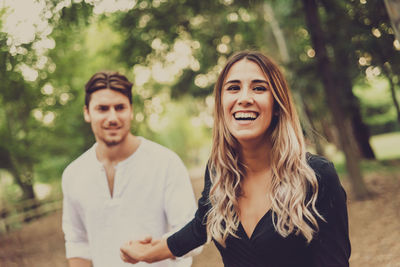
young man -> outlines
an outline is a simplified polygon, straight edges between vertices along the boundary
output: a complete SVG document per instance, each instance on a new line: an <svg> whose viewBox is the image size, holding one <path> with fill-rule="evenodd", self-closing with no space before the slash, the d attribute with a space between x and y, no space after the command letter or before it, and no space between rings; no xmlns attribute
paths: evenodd
<svg viewBox="0 0 400 267"><path fill-rule="evenodd" d="M64 196L62 225L65 237L66 254L70 267L92 266L97 267L106 267L131 266L120 259L120 246L128 240L141 239L147 236L158 238L181 227L193 217L196 207L188 173L179 157L170 150L142 137L134 136L130 131L133 118L131 84L125 76L111 72L99 72L94 74L86 85L84 116L86 122L90 123L96 142L92 147L69 165L63 173L62 186ZM191 257L151 264L158 267L171 266L187 267L191 265ZM140 262L137 266L150 266Z"/></svg>

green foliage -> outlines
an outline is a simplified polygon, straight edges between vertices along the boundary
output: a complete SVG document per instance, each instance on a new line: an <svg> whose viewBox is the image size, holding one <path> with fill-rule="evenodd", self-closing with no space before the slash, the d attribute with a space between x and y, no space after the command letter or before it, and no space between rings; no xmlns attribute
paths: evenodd
<svg viewBox="0 0 400 267"><path fill-rule="evenodd" d="M223 64L229 54L236 51L246 49L269 49L272 53L276 51L276 46L271 35L271 31L265 27L264 14L259 11L263 1L240 2L222 1L163 1L158 5L152 4L152 1L143 0L138 2L134 8L126 13L120 14L114 23L115 29L121 32L123 37L120 60L124 62L129 66L136 64L150 64L154 58L166 58L169 53L174 50L174 45L181 40L189 40L194 58L199 63L198 67L192 66L187 66L180 75L175 84L171 86L171 95L175 98L186 94L203 97L211 93L218 67ZM207 75L207 81L202 85L196 84L196 79L200 74ZM155 42L162 43L160 47L155 46Z"/></svg>
<svg viewBox="0 0 400 267"><path fill-rule="evenodd" d="M372 173L398 173L400 170L400 166L399 168L400 163L398 159L389 159L387 160L365 160L361 162L361 169L363 173L363 174ZM335 163L335 168L340 178L343 179L345 178L345 175L348 175L344 161L338 161L340 162Z"/></svg>
<svg viewBox="0 0 400 267"><path fill-rule="evenodd" d="M211 147L211 129L205 126L201 116L194 116L200 113L200 109L204 108L204 105L197 100L190 97L185 97L183 100L178 102L174 101L166 104L166 112L162 116L161 120L165 126L156 133L154 137L154 140L168 147L177 153L189 167L199 166L208 160L209 153L207 148ZM204 112L203 115L207 116Z"/></svg>
<svg viewBox="0 0 400 267"><path fill-rule="evenodd" d="M6 33L0 32L0 77L2 77L0 85L0 116L2 119L0 125L0 137L2 141L0 144L0 151L2 160L2 167L10 171L13 175L16 181L23 189L25 198L32 197L33 171L33 167L38 161L39 149L40 145L36 140L40 140L40 136L42 129L41 125L33 118L32 111L36 106L40 100L38 95L36 89L42 85L41 81L27 81L23 74L23 69L29 68L29 64L35 64L37 59L36 54L32 50L32 44L23 44L19 46L15 53L11 53L7 43L8 37Z"/></svg>
<svg viewBox="0 0 400 267"><path fill-rule="evenodd" d="M398 149L400 146L400 132L392 132L394 133L381 134L372 136L371 141L371 145L372 145L377 157L377 160L365 160L361 162L361 168L364 173L377 172L398 172L400 165L400 150ZM335 163L335 167L339 174L340 175L347 174L346 169L343 153L337 150L330 153L329 158Z"/></svg>
<svg viewBox="0 0 400 267"><path fill-rule="evenodd" d="M397 116L395 108L392 104L392 98L388 89L389 85L387 78L381 77L376 77L365 81L365 80L355 86L353 91L360 100L361 108L363 116L370 127L373 134L377 134L400 129L400 126L396 122ZM397 99L400 99L399 95Z"/></svg>
<svg viewBox="0 0 400 267"><path fill-rule="evenodd" d="M315 55L304 20L304 12L300 1L287 0L277 1L182 0L172 1L138 0L131 10L98 15L93 14L94 6L83 1L76 1L58 11L60 1L48 0L42 17L52 26L49 37L56 46L39 55L34 47L40 41L39 37L30 43L20 45L18 52L12 50L6 33L0 31L0 141L0 167L31 186L35 181L57 185L65 166L93 144L94 139L89 125L85 123L82 116L84 85L92 74L100 70L118 70L135 83L133 101L135 120L132 129L134 133L156 141L176 151L189 167L207 161L211 140L210 124L211 108L204 101L205 97L210 97L217 74L229 55L241 49L258 49L270 55L283 66L297 100L302 101L319 132L324 132L329 114L314 59ZM382 0L370 0L363 4L359 1L336 1L321 0L319 9L324 29L328 33L330 57L334 61L335 79L339 80L346 74L355 86L352 90L360 101L363 117L370 126L392 125L396 118L386 83L390 78L398 89L397 81L400 74L400 55L393 46L393 34ZM37 71L37 78L30 82L19 68L26 66ZM281 31L288 51L288 59L284 55L284 47L278 42L277 31ZM380 74L368 83L366 78L373 68L379 68ZM163 75L157 67L168 70L165 81L157 80ZM37 63L45 58L46 62L42 68L37 68ZM5 10L0 10L0 27ZM273 9L271 15L267 11L267 5Z"/></svg>
<svg viewBox="0 0 400 267"><path fill-rule="evenodd" d="M71 142L60 142L61 134L69 130L70 125L64 125L57 119L65 105L75 95L68 89L76 86L74 78L67 75L74 71L80 71L74 67L74 62L80 65L79 57L74 58L76 49L67 46L77 41L73 37L81 36L77 28L82 26L81 21L82 16L75 17L76 12L67 16L65 12L61 15L62 21L56 19L52 22L61 21L59 30L53 29L53 36L59 48L50 52L47 56L38 52L39 38L27 44L8 44L9 37L5 32L0 33L1 50L0 55L0 71L1 75L0 92L0 136L2 140L0 147L1 156L4 160L1 167L9 171L23 192L23 198L30 198L34 197L33 189L34 177L39 176L45 181L55 177L55 173L60 174L60 160L56 161L58 155L70 152L77 148L76 138ZM73 4L71 8L75 9L78 4ZM44 66L39 61L44 59ZM79 6L76 10L84 10ZM28 74L23 73L27 68ZM48 9L53 7L49 4Z"/></svg>
<svg viewBox="0 0 400 267"><path fill-rule="evenodd" d="M393 133L389 133L377 135L372 137L371 142L372 145L376 151L377 155L378 160L384 160L399 159L400 157L400 150L398 149L400 146L400 132L391 132Z"/></svg>

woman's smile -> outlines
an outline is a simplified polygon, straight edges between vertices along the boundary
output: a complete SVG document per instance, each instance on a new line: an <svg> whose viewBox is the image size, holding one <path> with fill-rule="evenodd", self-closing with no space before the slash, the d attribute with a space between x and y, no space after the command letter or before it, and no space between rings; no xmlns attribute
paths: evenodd
<svg viewBox="0 0 400 267"><path fill-rule="evenodd" d="M264 139L266 133L272 120L273 113L274 99L271 91L269 87L268 79L257 64L248 60L240 60L233 65L229 71L224 82L222 90L222 105L224 112L224 120L230 132L239 142L246 141L254 141L260 138Z"/></svg>

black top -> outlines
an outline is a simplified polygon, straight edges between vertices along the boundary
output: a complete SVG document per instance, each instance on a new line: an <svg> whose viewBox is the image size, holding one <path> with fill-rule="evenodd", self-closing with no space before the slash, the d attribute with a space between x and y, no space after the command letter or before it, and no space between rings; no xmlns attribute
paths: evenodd
<svg viewBox="0 0 400 267"><path fill-rule="evenodd" d="M292 234L285 238L275 231L273 224L271 210L262 217L256 226L250 238L248 236L240 223L236 233L239 238L229 236L226 241L226 248L222 247L218 242L214 242L220 252L225 266L231 267L349 267L350 245L348 230L348 219L346 203L346 194L341 185L334 167L331 162L322 157L308 154L308 163L315 172L319 183L319 192L316 207L327 222L322 221L317 217L319 230L309 245L301 235ZM202 196L198 202L198 209L193 220L180 230L167 239L168 246L174 256L180 256L205 243L207 237L205 224L206 220L205 216L210 207L208 200L211 183L208 170L205 172L205 184Z"/></svg>

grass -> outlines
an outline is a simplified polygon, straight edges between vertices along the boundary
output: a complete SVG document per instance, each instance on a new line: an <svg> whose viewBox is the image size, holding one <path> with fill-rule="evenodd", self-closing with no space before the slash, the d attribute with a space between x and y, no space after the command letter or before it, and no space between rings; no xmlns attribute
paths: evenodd
<svg viewBox="0 0 400 267"><path fill-rule="evenodd" d="M371 141L371 145L375 153L378 160L399 159L400 157L400 132L392 132L394 133L390 133L373 136L370 141Z"/></svg>
<svg viewBox="0 0 400 267"><path fill-rule="evenodd" d="M363 173L367 172L380 171L391 172L395 171L399 171L400 161L400 132L395 132L391 133L383 134L371 137L370 142L373 149L375 153L377 160L363 160L361 163L361 168ZM334 162L336 169L339 174L346 174L345 160L344 156L342 152L336 150L333 146L329 145L326 149L327 154L328 158Z"/></svg>

